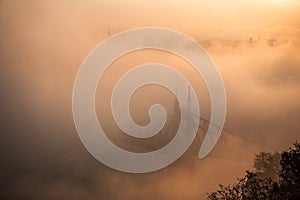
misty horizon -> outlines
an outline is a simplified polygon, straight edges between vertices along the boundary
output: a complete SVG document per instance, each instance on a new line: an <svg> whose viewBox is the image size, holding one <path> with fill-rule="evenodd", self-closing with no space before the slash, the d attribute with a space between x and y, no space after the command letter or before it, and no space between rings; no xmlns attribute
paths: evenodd
<svg viewBox="0 0 300 200"><path fill-rule="evenodd" d="M99 1L17 1L1 0L0 5L0 20L1 110L1 197L5 199L175 199L205 199L207 193L217 189L218 183L231 184L247 170L253 169L253 158L260 152L280 152L287 148L295 141L300 139L300 43L300 2L296 0L284 0L280 1L262 0L249 1L245 0L211 1ZM205 159L198 159L198 154L204 131L199 127L198 137L184 155L168 167L155 172L144 174L131 174L119 172L104 165L92 157L80 140L74 124L72 112L72 95L75 78L81 64L91 50L102 41L123 31L142 27L160 27L177 30L193 38L205 49L216 65L223 79L227 98L227 114L223 132L220 139L210 154ZM211 102L205 83L190 63L178 56L169 52L152 49L134 51L120 57L112 63L99 82L95 96L98 121L108 133L113 134L118 138L131 139L116 126L111 110L111 94L117 80L127 71L138 65L146 63L162 63L173 67L189 80L199 101L200 116L209 120L211 115ZM157 148L166 144L173 136L178 126L177 121L171 119L175 112L175 96L169 89L156 85L146 85L135 92L130 100L129 109L133 120L143 127L149 123L148 108L155 103L163 105L168 115L165 128L161 132L173 132L165 141L158 135L143 144ZM131 138L135 144L142 140ZM192 51L191 47L182 45L187 50ZM121 147L123 142L114 141ZM135 151L145 151L136 147Z"/></svg>

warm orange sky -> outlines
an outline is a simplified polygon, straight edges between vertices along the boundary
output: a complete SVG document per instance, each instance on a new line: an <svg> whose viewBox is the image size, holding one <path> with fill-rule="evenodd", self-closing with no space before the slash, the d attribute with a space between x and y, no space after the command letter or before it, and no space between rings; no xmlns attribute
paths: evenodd
<svg viewBox="0 0 300 200"><path fill-rule="evenodd" d="M2 146L0 171L4 173L1 187L14 199L27 196L31 199L48 197L54 199L74 199L73 197L96 199L103 197L114 199L144 199L148 198L153 199L195 199L216 187L220 183L231 183L247 169L251 168L253 155L264 147L279 151L287 147L294 141L300 138L300 57L300 0L231 0L189 1L185 0L151 1L142 0L128 1L95 0L81 1L0 0L0 73L2 137L0 141ZM188 165L183 169L173 168L146 176L133 176L118 173L105 167L93 159L80 142L73 123L71 105L73 84L78 69L86 55L99 43L108 37L108 29L114 34L132 28L147 26L165 27L177 30L195 38L207 51L215 62L223 77L227 94L227 111L226 127L258 144L259 149L251 144L235 145L230 143L228 148L215 151L213 155L227 158L221 159L210 158L202 161L194 168ZM170 55L152 53L146 59L159 59L171 65L175 59ZM132 56L138 55L141 61L143 51L130 55L118 63L134 64ZM125 183L127 187L123 190L116 192L116 187L121 187L121 183ZM230 160L227 155L236 156ZM205 115L209 109L203 108ZM242 162L235 158L244 158ZM188 78L196 78L192 74Z"/></svg>
<svg viewBox="0 0 300 200"><path fill-rule="evenodd" d="M63 1L58 3L52 2L36 1L36 3L11 1L1 1L1 21L13 23L14 19L19 15L23 20L27 19L25 23L27 27L46 20L50 29L54 25L67 26L92 37L100 38L100 35L105 34L104 30L109 27L116 33L126 29L144 26L161 26L178 30L200 38L213 37L228 37L235 38L241 35L252 33L264 34L268 36L277 36L283 34L279 31L285 30L285 34L299 34L300 2L296 0L235 0L219 1L215 0L209 1L182 1L178 0L160 1L134 1Z"/></svg>

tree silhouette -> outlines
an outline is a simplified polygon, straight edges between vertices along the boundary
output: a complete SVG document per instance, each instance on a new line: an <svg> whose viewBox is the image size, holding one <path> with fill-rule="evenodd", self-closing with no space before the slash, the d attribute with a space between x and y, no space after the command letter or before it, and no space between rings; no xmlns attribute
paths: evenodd
<svg viewBox="0 0 300 200"><path fill-rule="evenodd" d="M236 200L241 199L245 200L260 199L280 199L278 195L279 186L278 186L277 182L272 181L272 179L268 178L262 178L258 177L255 173L247 171L245 177L242 178L238 180L238 183L231 186L227 186L219 185L220 189L213 193L209 194L208 199L213 200L225 199L228 200Z"/></svg>
<svg viewBox="0 0 300 200"><path fill-rule="evenodd" d="M279 152L271 153L266 152L262 152L258 154L257 154L254 160L254 166L256 175L263 178L272 178L272 180L276 180L276 182L279 178L279 173L281 169L280 164L281 155Z"/></svg>
<svg viewBox="0 0 300 200"><path fill-rule="evenodd" d="M280 178L282 194L283 192L287 200L288 199L300 199L300 143L296 142L293 147L290 148L282 153L280 164L281 164Z"/></svg>
<svg viewBox="0 0 300 200"><path fill-rule="evenodd" d="M247 200L254 199L263 200L267 199L278 200L286 199L289 200L300 199L300 143L295 142L293 146L280 154L275 153L273 154L263 152L257 155L254 164L256 171L260 171L259 175L263 172L271 169L272 170L276 169L278 154L281 158L280 163L279 179L275 181L269 177L265 177L259 176L257 172L251 172L247 171L245 176L238 180L237 184L227 186L219 185L219 189L215 192L208 195L208 200L220 200L218 199L227 200Z"/></svg>

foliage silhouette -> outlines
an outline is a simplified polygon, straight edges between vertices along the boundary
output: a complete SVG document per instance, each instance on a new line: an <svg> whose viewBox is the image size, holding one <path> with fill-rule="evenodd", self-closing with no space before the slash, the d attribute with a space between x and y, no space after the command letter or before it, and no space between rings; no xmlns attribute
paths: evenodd
<svg viewBox="0 0 300 200"><path fill-rule="evenodd" d="M237 183L232 185L226 186L220 184L218 190L207 195L209 200L240 200L251 200L253 199L264 200L268 199L273 200L283 200L281 199L293 200L300 199L300 143L295 142L292 147L279 154L275 153L273 154L264 152L257 155L254 162L255 172L246 171L246 174L243 178L239 179ZM275 181L268 176L261 176L261 174L266 173L271 173L269 171L278 173L279 178ZM278 166L278 161L279 155L280 155L280 166Z"/></svg>

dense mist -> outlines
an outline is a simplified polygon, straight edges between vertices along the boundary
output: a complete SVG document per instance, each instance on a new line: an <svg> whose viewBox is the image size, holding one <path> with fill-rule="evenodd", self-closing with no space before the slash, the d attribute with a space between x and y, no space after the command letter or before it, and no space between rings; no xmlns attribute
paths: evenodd
<svg viewBox="0 0 300 200"><path fill-rule="evenodd" d="M185 4L180 1L145 2L101 1L11 1L1 0L0 5L0 35L1 143L1 191L0 196L5 199L203 199L208 192L216 189L219 183L232 183L247 169L252 169L254 154L263 151L281 151L300 138L300 57L299 3L291 0L282 5L270 5L261 1L244 1L234 4L232 0L217 6L216 0L209 3L190 1ZM72 115L72 90L77 71L87 54L99 43L107 38L109 28L112 35L128 29L145 26L158 26L175 29L193 37L204 47L216 64L223 78L227 95L227 114L225 127L232 132L224 131L214 150L204 159L200 160L196 157L202 140L195 141L187 152L177 161L166 168L156 172L145 174L129 174L118 172L103 165L91 156L81 142L76 131ZM123 135L114 123L109 105L111 93L115 83L124 72L139 64L150 62L164 63L174 67L190 80L196 92L203 117L210 119L210 106L209 95L201 77L196 75L192 66L181 58L168 52L153 50L142 50L127 54L115 61L105 73L97 88L96 101L98 120L110 134ZM156 86L147 86L137 91L130 103L130 109L134 120L141 125L147 124L149 120L147 110L154 102L164 105L169 115L173 115L175 98L167 89ZM214 10L216 14L212 14L207 10ZM203 131L199 129L200 138Z"/></svg>

